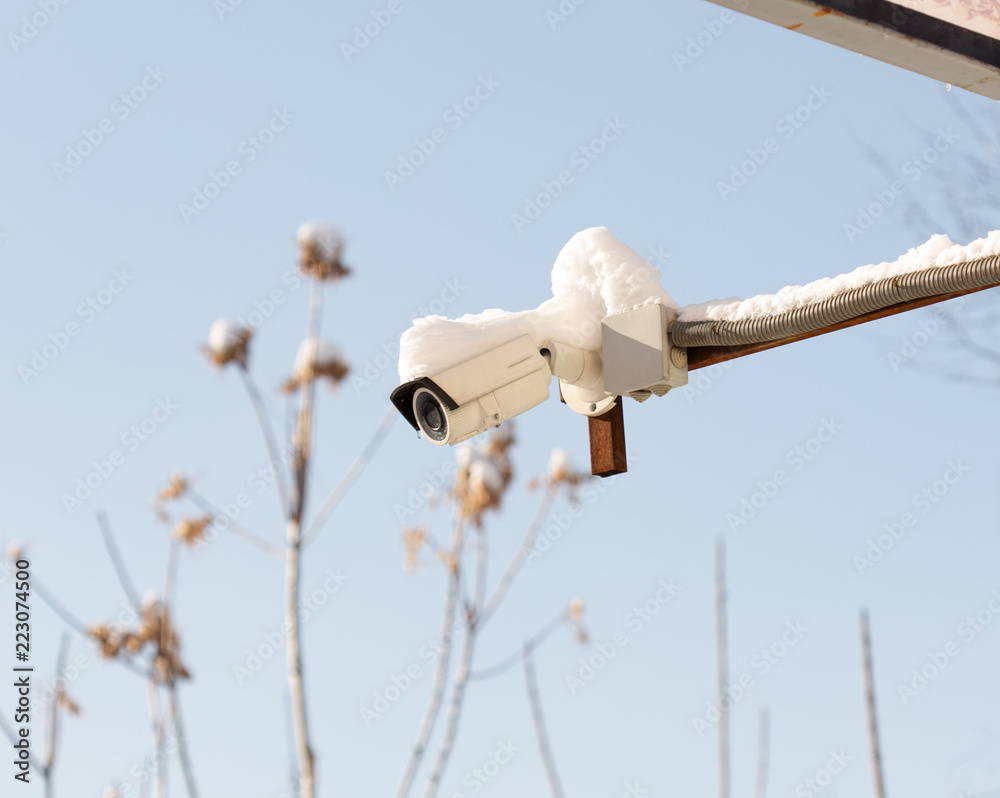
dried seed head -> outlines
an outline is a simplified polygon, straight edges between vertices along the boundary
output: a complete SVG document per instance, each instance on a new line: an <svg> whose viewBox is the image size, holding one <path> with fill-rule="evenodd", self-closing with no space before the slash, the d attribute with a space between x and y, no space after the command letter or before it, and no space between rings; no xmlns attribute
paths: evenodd
<svg viewBox="0 0 1000 798"><path fill-rule="evenodd" d="M182 472L176 471L170 475L169 482L158 492L158 499L162 501L176 500L184 496L188 489L188 483Z"/></svg>
<svg viewBox="0 0 1000 798"><path fill-rule="evenodd" d="M456 449L456 461L457 467L452 494L458 505L460 515L480 528L485 512L499 508L503 497L512 479L513 471L508 452L514 441L512 432L508 429L490 436L482 445L465 444Z"/></svg>
<svg viewBox="0 0 1000 798"><path fill-rule="evenodd" d="M573 467L568 455L564 450L558 448L553 451L548 464L548 474L543 477L532 479L529 483L529 489L544 488L554 493L561 488L566 488L569 500L574 503L577 501L576 488L582 483L591 479L591 475L576 471Z"/></svg>
<svg viewBox="0 0 1000 798"><path fill-rule="evenodd" d="M299 227L296 237L299 250L299 266L302 273L322 281L336 281L350 274L350 270L340 262L343 244L340 234L330 226L320 222L307 222Z"/></svg>
<svg viewBox="0 0 1000 798"><path fill-rule="evenodd" d="M565 477L571 470L568 453L563 449L557 448L552 451L548 465L548 472L551 479L555 480L559 480Z"/></svg>
<svg viewBox="0 0 1000 798"><path fill-rule="evenodd" d="M254 331L250 328L242 326L239 322L227 319L219 319L211 325L208 343L201 348L215 366L220 368L233 362L246 369L248 358L248 345Z"/></svg>
<svg viewBox="0 0 1000 798"><path fill-rule="evenodd" d="M6 560L15 561L21 558L24 553L22 548L19 542L15 540L10 540L7 545L5 552Z"/></svg>
<svg viewBox="0 0 1000 798"><path fill-rule="evenodd" d="M151 590L144 597L138 626L132 629L121 630L104 624L97 624L87 629L87 634L99 644L102 656L111 659L121 655L135 659L148 650L155 680L161 683L172 683L180 679L190 678L190 674L180 659L180 641L167 610Z"/></svg>
<svg viewBox="0 0 1000 798"><path fill-rule="evenodd" d="M584 604L581 598L574 598L570 603L568 618L575 630L577 641L581 644L585 644L589 641L589 636L583 621Z"/></svg>
<svg viewBox="0 0 1000 798"><path fill-rule="evenodd" d="M331 388L335 387L349 374L349 367L339 351L329 342L310 338L301 343L296 357L292 376L282 385L282 390L287 393L298 389L303 383L324 378L330 381Z"/></svg>
<svg viewBox="0 0 1000 798"><path fill-rule="evenodd" d="M410 572L414 570L419 552L427 540L427 531L425 527L405 529L402 534L402 539L405 551L405 554L403 567L405 571Z"/></svg>
<svg viewBox="0 0 1000 798"><path fill-rule="evenodd" d="M104 624L99 623L92 626L87 629L87 634L98 643L101 655L106 659L113 659L118 655L122 648L123 641L120 635L114 630Z"/></svg>
<svg viewBox="0 0 1000 798"><path fill-rule="evenodd" d="M213 520L212 516L205 515L197 518L188 518L180 520L173 529L173 536L188 546L192 548L205 539L205 529Z"/></svg>

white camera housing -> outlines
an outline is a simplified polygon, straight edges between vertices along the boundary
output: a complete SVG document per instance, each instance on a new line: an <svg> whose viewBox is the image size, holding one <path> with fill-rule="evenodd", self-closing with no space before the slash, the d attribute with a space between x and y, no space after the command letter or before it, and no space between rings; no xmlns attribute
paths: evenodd
<svg viewBox="0 0 1000 798"><path fill-rule="evenodd" d="M661 304L653 304L605 318L602 323L602 350L582 350L557 341L545 341L539 346L527 333L442 371L399 385L390 396L392 402L411 425L436 445L458 444L536 406L548 398L552 375L559 377L562 399L578 414L593 417L610 411L622 395L641 401L687 383L687 351L673 345L667 332L677 313Z"/></svg>
<svg viewBox="0 0 1000 798"><path fill-rule="evenodd" d="M547 362L530 336L526 334L440 372L399 386L391 395L391 400L410 424L436 445L456 444L499 425L506 420L536 406L548 398L552 373Z"/></svg>

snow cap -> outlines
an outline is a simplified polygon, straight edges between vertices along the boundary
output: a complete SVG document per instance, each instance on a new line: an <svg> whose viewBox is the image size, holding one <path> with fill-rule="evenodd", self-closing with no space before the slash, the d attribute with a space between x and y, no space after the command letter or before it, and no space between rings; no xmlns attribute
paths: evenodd
<svg viewBox="0 0 1000 798"><path fill-rule="evenodd" d="M552 270L551 283L553 297L534 309L516 312L493 309L452 319L437 315L416 319L400 340L399 373L402 383L432 374L528 333L539 347L546 341L555 341L583 349L600 349L600 324L605 317L655 303L676 309L677 305L661 286L659 271L604 227L594 227L575 234L559 253Z"/></svg>

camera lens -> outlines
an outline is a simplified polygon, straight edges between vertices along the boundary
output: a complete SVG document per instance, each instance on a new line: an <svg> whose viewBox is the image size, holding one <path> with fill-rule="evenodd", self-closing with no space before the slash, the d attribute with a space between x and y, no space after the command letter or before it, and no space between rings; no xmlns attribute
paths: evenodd
<svg viewBox="0 0 1000 798"><path fill-rule="evenodd" d="M445 440L448 434L448 428L446 412L438 399L429 391L421 389L414 398L414 409L416 418L421 431L429 438L434 441L440 442Z"/></svg>

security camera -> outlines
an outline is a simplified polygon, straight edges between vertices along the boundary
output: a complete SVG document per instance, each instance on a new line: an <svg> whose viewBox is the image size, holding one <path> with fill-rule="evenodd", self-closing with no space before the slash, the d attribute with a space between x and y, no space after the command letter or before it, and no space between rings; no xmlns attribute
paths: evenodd
<svg viewBox="0 0 1000 798"><path fill-rule="evenodd" d="M538 344L527 333L439 372L404 383L392 392L390 399L407 421L435 445L458 444L538 405L547 399L552 376L559 378L562 400L575 412L592 418L612 410L623 395L642 401L652 395L659 396L687 382L686 350L673 346L667 333L675 312L658 303L606 317L602 322L601 350L583 350L555 340L545 340Z"/></svg>
<svg viewBox="0 0 1000 798"><path fill-rule="evenodd" d="M402 384L392 392L390 399L407 421L436 445L456 444L499 425L504 421L530 409L548 398L552 372L547 361L529 335L526 334L442 371Z"/></svg>

